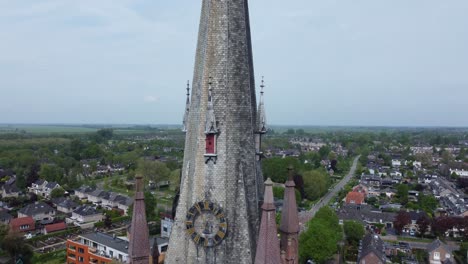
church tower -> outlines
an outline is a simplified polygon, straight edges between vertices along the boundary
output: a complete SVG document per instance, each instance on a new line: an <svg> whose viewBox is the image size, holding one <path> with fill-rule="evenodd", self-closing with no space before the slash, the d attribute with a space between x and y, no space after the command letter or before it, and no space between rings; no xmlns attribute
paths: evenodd
<svg viewBox="0 0 468 264"><path fill-rule="evenodd" d="M203 0L192 88L186 125L186 138L180 195L165 262L169 264L181 263L232 263L241 264L254 262L260 217L259 202L263 195L263 180L258 158L256 136L259 130L255 89L248 6L248 0Z"/></svg>

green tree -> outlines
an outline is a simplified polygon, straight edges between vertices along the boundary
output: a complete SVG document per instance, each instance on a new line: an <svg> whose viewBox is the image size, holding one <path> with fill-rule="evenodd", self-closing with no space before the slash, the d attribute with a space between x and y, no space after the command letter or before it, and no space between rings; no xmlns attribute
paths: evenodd
<svg viewBox="0 0 468 264"><path fill-rule="evenodd" d="M277 186L273 186L273 194L276 199L283 199L284 197L284 191L285 189L281 187Z"/></svg>
<svg viewBox="0 0 468 264"><path fill-rule="evenodd" d="M31 259L33 255L33 252L30 247L25 243L25 239L20 233L14 232L10 230L4 237L2 240L2 249L6 251L15 261L21 258L23 263L27 264L31 263Z"/></svg>
<svg viewBox="0 0 468 264"><path fill-rule="evenodd" d="M320 158L322 158L323 159L328 157L329 153L331 152L331 148L327 145L325 146L323 146L320 148L318 154L319 152Z"/></svg>
<svg viewBox="0 0 468 264"><path fill-rule="evenodd" d="M144 192L145 202L145 211L148 222L156 220L158 216L156 209L157 205L157 201L154 195L147 191ZM129 208L127 214L131 216L133 213L133 203Z"/></svg>
<svg viewBox="0 0 468 264"><path fill-rule="evenodd" d="M438 201L437 200L434 196L430 195L425 195L421 193L420 192L418 199L418 203L421 209L426 212L426 213L431 214L434 212L438 205Z"/></svg>
<svg viewBox="0 0 468 264"><path fill-rule="evenodd" d="M142 158L138 161L138 163L136 173L139 175L143 176L143 178L147 180L151 180L155 182L163 181L164 180L168 180L171 172L164 163L157 161L146 160Z"/></svg>
<svg viewBox="0 0 468 264"><path fill-rule="evenodd" d="M408 203L408 195L409 189L408 185L404 184L400 184L396 187L397 191L397 196L400 202L400 203L404 205Z"/></svg>
<svg viewBox="0 0 468 264"><path fill-rule="evenodd" d="M337 250L337 244L341 239L342 235L341 228L338 222L338 218L334 212L328 207L323 207L317 212L316 216L307 223L307 230L300 235L299 242L299 255L302 263L311 258L316 263L324 263L332 257Z"/></svg>
<svg viewBox="0 0 468 264"><path fill-rule="evenodd" d="M287 167L292 166L297 170L301 168L299 160L293 157L280 158L278 157L272 157L274 158L269 158L262 161L262 166L263 172L265 179L270 177L272 181L278 183L283 183L287 180L288 174Z"/></svg>
<svg viewBox="0 0 468 264"><path fill-rule="evenodd" d="M365 233L364 226L358 222L356 221L345 221L344 224L344 232L349 243L356 245L359 243L359 242L363 237Z"/></svg>
<svg viewBox="0 0 468 264"><path fill-rule="evenodd" d="M56 188L52 190L50 195L52 199L53 198L56 198L63 197L65 193L65 190L63 188L59 187L60 188Z"/></svg>
<svg viewBox="0 0 468 264"><path fill-rule="evenodd" d="M54 165L46 164L41 164L41 167L39 173L40 177L50 182L60 182L64 174L64 173L63 169L58 167Z"/></svg>
<svg viewBox="0 0 468 264"><path fill-rule="evenodd" d="M311 171L307 171L303 173L304 189L305 194L308 199L311 200L315 200L319 198L325 194L327 192L329 184L329 177L323 172L319 170L313 170Z"/></svg>

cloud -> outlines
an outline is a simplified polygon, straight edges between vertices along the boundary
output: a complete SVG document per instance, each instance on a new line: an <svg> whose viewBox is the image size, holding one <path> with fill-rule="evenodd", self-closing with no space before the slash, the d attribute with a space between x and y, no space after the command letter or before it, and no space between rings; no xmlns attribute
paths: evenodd
<svg viewBox="0 0 468 264"><path fill-rule="evenodd" d="M158 102L160 98L156 96L149 95L144 97L144 102L149 103L153 103Z"/></svg>

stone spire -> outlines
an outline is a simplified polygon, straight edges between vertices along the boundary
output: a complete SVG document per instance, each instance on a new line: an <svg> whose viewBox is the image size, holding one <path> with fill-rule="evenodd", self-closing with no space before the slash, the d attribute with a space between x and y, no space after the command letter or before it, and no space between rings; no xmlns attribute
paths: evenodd
<svg viewBox="0 0 468 264"><path fill-rule="evenodd" d="M183 126L182 130L183 132L187 132L187 124L189 116L190 104L190 84L188 80L187 83L187 89L186 87L187 92L186 97L187 95L185 111L183 119Z"/></svg>
<svg viewBox="0 0 468 264"><path fill-rule="evenodd" d="M280 247L277 231L276 220L276 209L274 204L273 193L272 187L273 183L269 177L264 184L265 186L264 199L262 207L262 215L259 233L259 237L257 243L257 247L255 260L255 264L281 264Z"/></svg>
<svg viewBox="0 0 468 264"><path fill-rule="evenodd" d="M260 87L261 87L259 104L258 107L257 115L257 119L258 133L264 134L267 132L266 113L264 103L264 86L265 88L264 81L263 77L262 75L262 79Z"/></svg>
<svg viewBox="0 0 468 264"><path fill-rule="evenodd" d="M132 223L131 224L129 244L129 256L131 264L148 264L150 260L150 253L149 232L147 224L145 209L144 195L143 190L143 181L141 176L137 176L136 179L135 197L133 207Z"/></svg>
<svg viewBox="0 0 468 264"><path fill-rule="evenodd" d="M298 218L298 213L295 194L294 172L292 167L288 167L288 179L285 184L286 190L285 188L284 199L280 228L281 239L280 243L281 251L284 252L284 264L295 264L299 263L298 246L299 223Z"/></svg>
<svg viewBox="0 0 468 264"><path fill-rule="evenodd" d="M248 5L248 0L203 0L195 62L189 118L187 122L187 129L183 163L180 196L176 212L165 263L204 264L204 263L249 264L254 262L260 217L259 202L263 192L263 179L260 166L256 159L255 133L257 132L257 106L254 77Z"/></svg>

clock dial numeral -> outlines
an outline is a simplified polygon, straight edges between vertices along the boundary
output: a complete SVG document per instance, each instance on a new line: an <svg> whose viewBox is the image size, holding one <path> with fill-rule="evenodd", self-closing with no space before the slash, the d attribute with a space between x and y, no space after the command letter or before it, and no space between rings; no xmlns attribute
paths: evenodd
<svg viewBox="0 0 468 264"><path fill-rule="evenodd" d="M186 217L185 223L187 236L191 238L195 244L205 247L213 247L220 244L226 236L228 227L222 207L207 200L206 200L195 203L188 211Z"/></svg>
<svg viewBox="0 0 468 264"><path fill-rule="evenodd" d="M188 231L186 231L189 236L190 236L195 233L195 228L193 227L189 229L186 230Z"/></svg>

